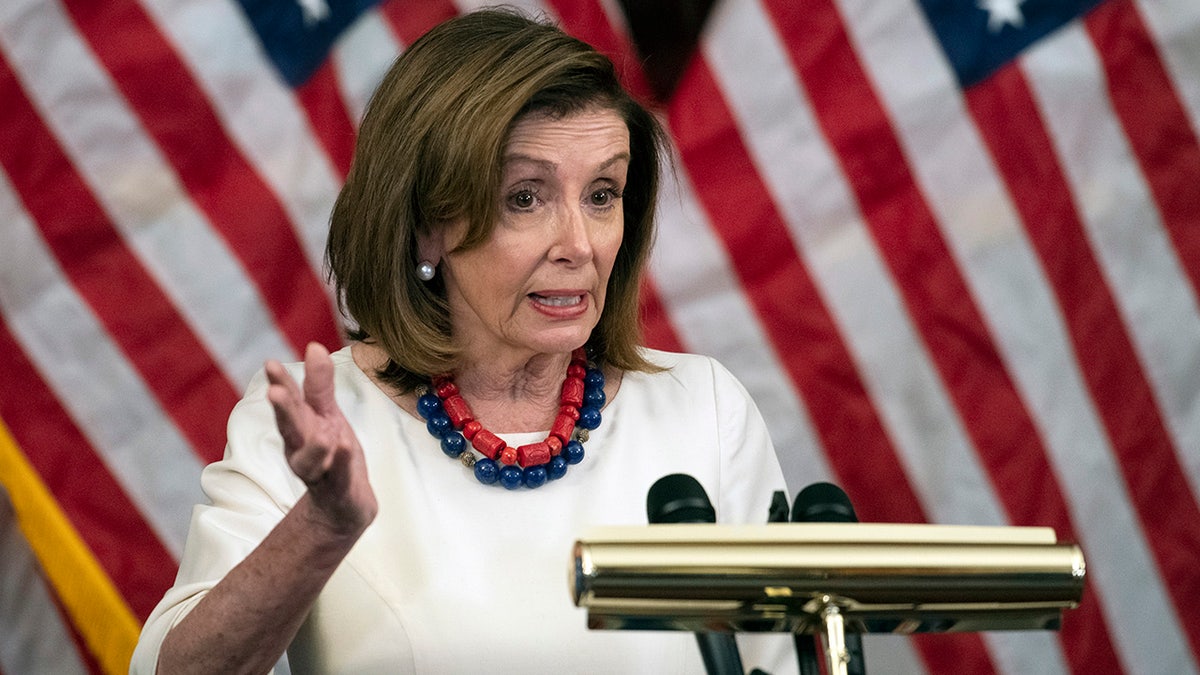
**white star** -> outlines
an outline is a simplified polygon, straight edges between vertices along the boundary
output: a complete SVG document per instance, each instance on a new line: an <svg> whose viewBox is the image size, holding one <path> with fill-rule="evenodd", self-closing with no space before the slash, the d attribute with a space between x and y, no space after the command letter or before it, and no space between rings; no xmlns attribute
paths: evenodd
<svg viewBox="0 0 1200 675"><path fill-rule="evenodd" d="M310 27L328 18L330 10L325 0L295 0L301 9L305 25Z"/></svg>
<svg viewBox="0 0 1200 675"><path fill-rule="evenodd" d="M978 0L977 8L988 12L988 30L992 33L999 33L1007 24L1019 29L1024 26L1024 19L1020 6L1026 0Z"/></svg>

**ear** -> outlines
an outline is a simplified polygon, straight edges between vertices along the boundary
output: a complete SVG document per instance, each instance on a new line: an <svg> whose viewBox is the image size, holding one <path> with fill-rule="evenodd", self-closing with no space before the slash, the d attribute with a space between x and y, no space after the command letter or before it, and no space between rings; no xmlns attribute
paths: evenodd
<svg viewBox="0 0 1200 675"><path fill-rule="evenodd" d="M434 227L427 231L416 235L416 241L418 256L418 260L431 262L436 268L445 254L444 240L445 236L445 227Z"/></svg>

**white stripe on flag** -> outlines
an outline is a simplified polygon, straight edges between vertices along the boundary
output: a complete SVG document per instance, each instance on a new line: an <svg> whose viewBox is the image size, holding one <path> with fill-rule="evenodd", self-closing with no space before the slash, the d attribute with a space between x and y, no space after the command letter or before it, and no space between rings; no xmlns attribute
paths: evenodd
<svg viewBox="0 0 1200 675"><path fill-rule="evenodd" d="M665 171L658 213L658 235L652 256L651 273L671 320L687 350L714 356L735 374L752 396L766 420L792 495L809 482L832 480L832 474L810 424L808 414L774 352L732 269L727 253L714 236L711 223L696 202L694 192L683 170L674 175Z"/></svg>
<svg viewBox="0 0 1200 675"><path fill-rule="evenodd" d="M5 221L5 242L0 248L0 311L25 352L148 523L175 557L179 557L186 534L192 505L205 500L198 484L202 466L188 443L169 420L142 380L63 274L53 255L47 251L36 227L22 208L5 173L0 172L0 211Z"/></svg>
<svg viewBox="0 0 1200 675"><path fill-rule="evenodd" d="M1089 582L1098 587L1115 646L1129 672L1158 671L1177 663L1182 644L1161 581L1146 571L1156 567L1130 504L1108 440L1081 377L1054 296L963 102L950 96L939 96L937 107L926 104L934 91L950 91L957 87L939 47L933 41L917 8L855 0L839 0L844 15L857 17L851 25L855 43L894 122L913 169L987 321L1005 363L1044 440L1089 561ZM1127 607L1138 606L1145 621L1128 622ZM1163 634L1174 644L1164 651L1158 648ZM923 82L914 73L942 80Z"/></svg>
<svg viewBox="0 0 1200 675"><path fill-rule="evenodd" d="M864 383L890 434L925 509L935 521L997 525L1006 523L994 499L983 499L993 492L943 388L872 239L854 206L855 200L812 115L809 105L767 18L755 2L727 2L716 11L703 51L735 114L741 134L784 217L803 260L817 282L864 379ZM762 73L751 79L745 73ZM749 41L747 35L761 36Z"/></svg>
<svg viewBox="0 0 1200 675"><path fill-rule="evenodd" d="M266 57L253 30L235 2L227 0L142 0L146 9L193 74L231 138L279 200L299 237L313 270L322 269L329 214L341 182L317 141L298 101Z"/></svg>
<svg viewBox="0 0 1200 675"><path fill-rule="evenodd" d="M89 188L111 218L119 233L207 348L235 388L240 389L261 366L266 355L290 355L291 348L272 323L258 290L180 186L173 170L144 132L141 123L132 115L106 73L98 67L60 5L26 0L24 5L40 5L40 10L24 12L19 19L0 25L0 45L25 88Z"/></svg>
<svg viewBox="0 0 1200 675"><path fill-rule="evenodd" d="M83 675L89 672L76 648L62 616L36 560L18 524L6 493L0 487L0 673L22 674L51 673L58 675Z"/></svg>
<svg viewBox="0 0 1200 675"><path fill-rule="evenodd" d="M350 117L357 129L369 99L386 71L403 48L398 36L392 31L381 15L380 10L376 9L366 13L355 22L335 45L331 55L342 97L346 103Z"/></svg>
<svg viewBox="0 0 1200 675"><path fill-rule="evenodd" d="M704 51L739 120L741 132L799 244L800 251L822 290L863 375L864 382L892 437L924 508L936 522L1002 525L1008 522L922 343L905 312L903 304L864 224L850 206L855 201L816 123L783 50L771 36L774 30L755 2L727 2L718 9ZM1006 672L1027 672L1030 663L1065 671L1054 636L1032 634L1013 639L989 640ZM745 35L758 35L761 39L747 40ZM745 73L760 73L760 77L748 78Z"/></svg>
<svg viewBox="0 0 1200 675"><path fill-rule="evenodd" d="M1105 93L1106 81L1094 47L1081 26L1075 25L1034 47L1021 61L1049 129L1091 242L1121 313L1176 448L1200 448L1200 334L1200 315L1195 294L1166 233L1145 179L1132 159L1133 153ZM1200 495L1200 453L1179 453L1194 495Z"/></svg>
<svg viewBox="0 0 1200 675"><path fill-rule="evenodd" d="M537 13L542 13L549 17L554 17L555 15L551 9L546 5L535 0L516 0L504 4L525 10L527 14L531 14L536 16ZM491 0L452 0L453 4L456 6L460 13L466 13L483 8L493 6L497 4Z"/></svg>

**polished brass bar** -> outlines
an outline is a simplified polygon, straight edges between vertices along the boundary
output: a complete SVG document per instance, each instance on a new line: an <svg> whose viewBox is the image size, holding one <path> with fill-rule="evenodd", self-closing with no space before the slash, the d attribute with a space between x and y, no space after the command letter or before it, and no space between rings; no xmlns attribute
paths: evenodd
<svg viewBox="0 0 1200 675"><path fill-rule="evenodd" d="M1084 584L1084 559L1078 545L1057 543L1050 528L804 523L783 523L758 526L662 525L588 530L575 544L571 567L571 590L576 604L588 609L589 627L600 628L809 632L821 630L820 608L813 599L829 596L835 598L848 630L859 632L927 632L1058 628L1063 611L1077 606Z"/></svg>

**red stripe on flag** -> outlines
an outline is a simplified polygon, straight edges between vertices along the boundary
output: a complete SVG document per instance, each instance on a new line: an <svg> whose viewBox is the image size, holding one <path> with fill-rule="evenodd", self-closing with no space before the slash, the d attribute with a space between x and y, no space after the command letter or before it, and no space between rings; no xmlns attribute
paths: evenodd
<svg viewBox="0 0 1200 675"><path fill-rule="evenodd" d="M652 280L648 277L643 280L640 292L639 307L643 336L643 343L652 348L674 352L682 352L686 349L671 323L669 315L658 294Z"/></svg>
<svg viewBox="0 0 1200 675"><path fill-rule="evenodd" d="M355 127L340 91L332 61L327 58L304 84L297 88L296 93L311 127L322 147L342 179L346 178L352 159L356 137Z"/></svg>
<svg viewBox="0 0 1200 675"><path fill-rule="evenodd" d="M795 386L800 391L833 469L865 522L927 522L926 517L835 324L797 255L786 229L743 144L724 99L702 58L695 60L676 89L670 117L685 164L710 217L726 243L737 272ZM933 672L988 673L995 672L982 641L977 635L962 634L915 640L919 653ZM740 195L736 200L724 199L727 194Z"/></svg>
<svg viewBox="0 0 1200 675"><path fill-rule="evenodd" d="M1066 179L1055 158L1053 143L1041 121L1027 83L1016 68L1008 67L968 93L967 101L1005 179L1062 308L1080 368L1106 428L1149 543L1193 648L1200 652L1200 622L1188 608L1200 592L1200 576L1195 573L1195 551L1200 549L1200 511L1184 478L1184 474L1114 300L1091 250Z"/></svg>
<svg viewBox="0 0 1200 675"><path fill-rule="evenodd" d="M138 116L171 163L194 200L243 264L281 329L298 353L303 353L306 343L315 340L334 350L342 345L330 299L317 273L306 258L296 233L278 199L228 136L192 74L135 0L112 0L101 3L79 0L68 0L64 3L88 42Z"/></svg>
<svg viewBox="0 0 1200 675"><path fill-rule="evenodd" d="M1012 523L1049 525L1068 538L1074 530L1068 510L1035 427L1006 370L966 284L910 171L900 144L845 31L840 14L831 2L811 3L803 13L790 10L784 3L772 0L770 10L812 102L821 128L837 155L882 254L899 286L907 309L923 339ZM970 669L994 667L981 661ZM966 664L956 663L953 668L964 671ZM1028 494L1038 494L1040 499L1027 499Z"/></svg>
<svg viewBox="0 0 1200 675"><path fill-rule="evenodd" d="M1158 50L1134 4L1128 0L1104 2L1087 17L1085 25L1095 43L1106 73L1110 98L1153 194L1165 227L1196 293L1200 293L1200 184L1200 143L1161 59ZM1193 649L1200 653L1200 627L1194 626L1191 633Z"/></svg>
<svg viewBox="0 0 1200 675"><path fill-rule="evenodd" d="M228 414L239 397L211 356L122 239L33 107L6 61L0 56L0 121L0 161L61 267L168 413L199 455L209 461L219 458L225 443L223 419L213 412Z"/></svg>
<svg viewBox="0 0 1200 675"><path fill-rule="evenodd" d="M696 193L733 261L733 266L783 365L807 405L827 455L850 495L891 494L886 507L880 499L862 499L860 513L864 521L924 522L926 518L898 460L835 323L796 252L792 240L743 143L724 98L704 60L696 60L679 83L669 117L684 164L696 187Z"/></svg>
<svg viewBox="0 0 1200 675"><path fill-rule="evenodd" d="M139 620L144 620L174 581L177 564L106 467L27 357L5 322L0 320L0 396L0 416L22 450L75 528Z"/></svg>
<svg viewBox="0 0 1200 675"><path fill-rule="evenodd" d="M406 48L434 26L457 15L458 11L450 0L392 0L381 5L382 13Z"/></svg>
<svg viewBox="0 0 1200 675"><path fill-rule="evenodd" d="M1092 252L1074 203L1072 191L1056 158L1055 148L1021 72L1012 63L966 93L966 102L1006 185L1059 302L1081 372L1103 417L1110 421L1123 418L1130 423L1143 416L1149 392L1109 288ZM1081 606L1064 628L1063 639L1071 647L1066 650L1075 672L1097 672L1115 669L1119 662L1111 642L1072 643L1083 622L1095 622L1111 634L1097 605ZM1059 530L1061 537L1076 538L1072 533Z"/></svg>
<svg viewBox="0 0 1200 675"><path fill-rule="evenodd" d="M871 180L892 177L906 166L900 154L891 155L885 172L876 174L873 160L881 160L880 150L887 155L889 137L874 138L882 147L863 142L859 132L878 136L878 128L865 123L863 115L881 115L880 107L868 90L861 90L866 80L834 7L827 4L806 4L802 10L784 2L767 2L768 9L807 89L820 125L837 151L852 188L857 194L869 226L904 291L908 310L935 347L930 350L937 359L937 343L953 337L928 310L913 306L913 295L930 295L927 284L932 274L956 280L954 269L946 269L946 257L937 262L928 259L928 252L907 250L906 224L892 221L889 216L919 212L889 206L895 195L908 198L908 207L918 209L922 206L903 185ZM933 673L996 673L991 657L978 634L924 634L912 641ZM869 423L881 429L870 429L880 447L870 456L862 456L864 427L852 422L840 429L854 436L826 446L835 466L850 461L854 470L873 482L897 482L903 473L891 447L881 447L887 440L873 411ZM818 427L830 416L837 417L842 405L834 405L833 393L806 394L807 401L820 401L823 407L811 414ZM905 494L904 503L918 500L905 480L902 493L893 486L873 485L859 493L865 496ZM824 368L798 376L801 387L829 381L830 371ZM917 507L897 510L895 503L889 503L885 518L918 523L911 512ZM860 406L869 406L869 397L855 374L852 399ZM759 251L773 251L778 245L747 242L749 260ZM974 390L966 390L961 379L948 382L951 394L978 395ZM845 355L845 369L851 373L850 356ZM998 425L988 430L993 434L1003 431ZM883 502L866 498L855 503ZM845 115L845 109L854 109L855 115ZM930 218L923 223L927 228L932 225ZM855 94L863 100L850 102ZM957 345L946 346L960 352ZM816 353L805 358L819 358ZM876 520L868 515L863 520ZM940 274L934 265L941 265Z"/></svg>
<svg viewBox="0 0 1200 675"><path fill-rule="evenodd" d="M568 32L585 41L612 60L625 87L635 96L645 102L654 100L653 91L641 66L641 59L625 35L615 30L603 8L594 0L585 2L564 0L548 0Z"/></svg>

